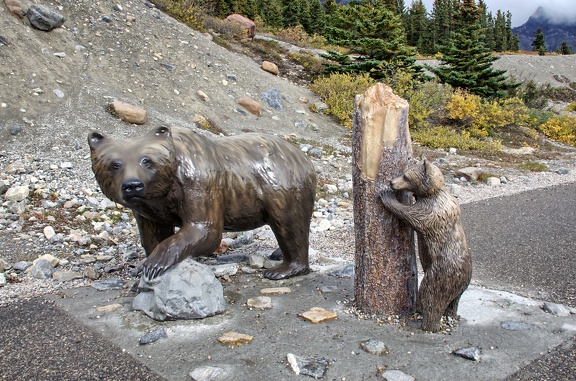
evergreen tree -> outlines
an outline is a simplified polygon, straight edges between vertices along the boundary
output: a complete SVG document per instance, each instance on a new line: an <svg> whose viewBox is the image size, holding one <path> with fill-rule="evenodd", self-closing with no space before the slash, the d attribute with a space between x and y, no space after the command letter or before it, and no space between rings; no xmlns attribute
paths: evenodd
<svg viewBox="0 0 576 381"><path fill-rule="evenodd" d="M326 24L326 16L320 0L310 0L310 6L309 4L310 14L310 23L308 28L307 33L312 35L313 34L323 35L325 30Z"/></svg>
<svg viewBox="0 0 576 381"><path fill-rule="evenodd" d="M331 43L350 48L349 54L340 54L331 50L325 57L339 64L326 66L326 72L363 73L368 72L372 78L379 80L393 78L400 69L416 76L421 75L421 68L415 66L414 50L406 46L404 30L399 16L388 9L382 0L363 0L358 2L352 2L345 6L339 7L331 19L330 25L326 29L326 36ZM349 56L355 56L354 61Z"/></svg>
<svg viewBox="0 0 576 381"><path fill-rule="evenodd" d="M443 83L447 83L452 86L465 89L474 94L484 97L504 97L509 89L515 88L520 84L507 82L506 70L493 70L492 63L499 58L492 55L491 51L487 48L482 41L479 12L474 0L462 0L457 18L458 25L464 25L459 31L453 33L453 38L441 50L443 54L440 66L436 68L428 67L439 79Z"/></svg>
<svg viewBox="0 0 576 381"><path fill-rule="evenodd" d="M558 49L557 52L562 55L569 55L574 54L574 52L572 48L568 45L566 41L563 41L561 45Z"/></svg>
<svg viewBox="0 0 576 381"><path fill-rule="evenodd" d="M430 26L430 21L427 16L427 11L422 0L415 0L408 11L407 23L405 24L407 37L407 44L416 47L420 53L429 54L434 54L433 45L433 40L431 39Z"/></svg>
<svg viewBox="0 0 576 381"><path fill-rule="evenodd" d="M284 22L282 10L283 10L280 0L262 0L263 18L266 24L267 25L273 28L281 28L284 26Z"/></svg>
<svg viewBox="0 0 576 381"><path fill-rule="evenodd" d="M325 0L324 2L324 6L325 14L328 18L328 20L330 20L332 15L334 15L340 6L336 1L337 0Z"/></svg>
<svg viewBox="0 0 576 381"><path fill-rule="evenodd" d="M532 51L538 52L539 55L545 55L546 52L545 37L541 28L538 28L535 34L535 38L533 42L532 43Z"/></svg>
<svg viewBox="0 0 576 381"><path fill-rule="evenodd" d="M510 47L510 51L516 52L520 50L519 43L519 37L518 33L514 34L512 36Z"/></svg>
<svg viewBox="0 0 576 381"><path fill-rule="evenodd" d="M497 52L501 52L507 50L508 45L506 27L506 20L504 15L499 9L496 14L495 24L494 31L494 43L493 50Z"/></svg>
<svg viewBox="0 0 576 381"><path fill-rule="evenodd" d="M438 51L441 45L450 40L452 31L454 26L454 15L453 2L450 0L435 0L433 4L432 13L432 25L431 29L433 37L434 45L433 50Z"/></svg>
<svg viewBox="0 0 576 381"><path fill-rule="evenodd" d="M284 27L293 27L300 24L300 17L302 12L301 5L302 5L301 1L295 0L284 0L282 6L283 4L283 9L282 14L284 22Z"/></svg>

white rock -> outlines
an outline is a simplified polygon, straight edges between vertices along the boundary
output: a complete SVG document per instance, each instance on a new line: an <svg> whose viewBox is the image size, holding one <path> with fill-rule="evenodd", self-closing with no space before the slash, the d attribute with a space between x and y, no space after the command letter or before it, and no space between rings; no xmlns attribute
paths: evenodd
<svg viewBox="0 0 576 381"><path fill-rule="evenodd" d="M414 378L398 370L387 370L382 373L382 377L384 380L391 381L414 381Z"/></svg>
<svg viewBox="0 0 576 381"><path fill-rule="evenodd" d="M493 177L488 177L486 181L487 185L492 186L497 186L501 184L501 182L499 178Z"/></svg>
<svg viewBox="0 0 576 381"><path fill-rule="evenodd" d="M49 240L53 238L56 234L54 228L50 226L46 226L43 230L43 233L47 240Z"/></svg>
<svg viewBox="0 0 576 381"><path fill-rule="evenodd" d="M330 221L326 219L322 219L318 224L316 229L317 229L318 232L324 232L330 229L331 227L332 226Z"/></svg>
<svg viewBox="0 0 576 381"><path fill-rule="evenodd" d="M8 201L16 202L21 201L27 198L30 192L29 187L27 186L16 186L8 189L5 195L5 199Z"/></svg>

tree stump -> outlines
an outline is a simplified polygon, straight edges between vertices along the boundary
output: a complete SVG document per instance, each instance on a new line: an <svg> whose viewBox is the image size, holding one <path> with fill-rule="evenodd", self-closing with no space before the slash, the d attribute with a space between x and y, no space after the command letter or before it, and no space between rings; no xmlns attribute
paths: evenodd
<svg viewBox="0 0 576 381"><path fill-rule="evenodd" d="M415 312L418 282L413 229L397 219L384 208L379 196L380 190L394 178L403 174L412 157L412 147L408 124L408 114L409 106L407 101L395 95L390 87L380 83L356 96L353 129L353 177L355 244L355 304L362 312L381 316L390 315L407 315ZM401 202L406 203L411 201L411 194L401 194Z"/></svg>

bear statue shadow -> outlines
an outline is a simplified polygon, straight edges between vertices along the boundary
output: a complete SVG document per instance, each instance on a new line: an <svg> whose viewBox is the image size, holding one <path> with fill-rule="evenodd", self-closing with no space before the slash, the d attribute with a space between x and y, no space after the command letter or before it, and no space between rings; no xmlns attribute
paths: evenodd
<svg viewBox="0 0 576 381"><path fill-rule="evenodd" d="M380 191L380 197L386 209L398 218L410 225L417 232L419 257L424 273L417 295L417 309L422 315L422 330L436 332L441 329L441 316L457 318L457 311L460 298L470 283L472 272L472 264L461 220L460 207L445 186L441 170L425 159L422 163L411 167L401 176L392 180L390 186ZM412 205L404 205L397 200L395 191L409 191L414 195L415 201Z"/></svg>
<svg viewBox="0 0 576 381"><path fill-rule="evenodd" d="M265 271L264 276L270 279L281 279L308 273L309 228L314 206L316 186L316 172L308 157L294 145L278 137L261 134L248 134L210 139L201 136L188 128L160 126L144 136L123 140L112 139L99 132L91 132L88 137L93 171L103 193L113 201L132 209L137 222L141 241L147 257L142 272L146 279L152 280L186 257L210 255L219 247L223 232L250 230L268 224L276 237L283 260L279 266Z"/></svg>

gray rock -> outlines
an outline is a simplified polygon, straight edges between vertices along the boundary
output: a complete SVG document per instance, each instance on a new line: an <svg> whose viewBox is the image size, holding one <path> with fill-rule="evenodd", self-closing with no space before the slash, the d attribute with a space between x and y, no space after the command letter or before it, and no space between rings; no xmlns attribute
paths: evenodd
<svg viewBox="0 0 576 381"><path fill-rule="evenodd" d="M139 286L140 293L134 298L133 305L134 309L143 311L148 316L158 321L183 319L199 319L218 314L224 311L226 306L223 293L223 287L208 267L188 258L152 281L148 281L142 276Z"/></svg>
<svg viewBox="0 0 576 381"><path fill-rule="evenodd" d="M406 374L401 371L397 370L387 370L382 373L382 378L387 381L414 381L414 378L411 376Z"/></svg>
<svg viewBox="0 0 576 381"><path fill-rule="evenodd" d="M30 190L28 186L24 185L22 186L15 186L8 189L5 194L5 198L7 201L18 202L23 200L27 198L30 192Z"/></svg>
<svg viewBox="0 0 576 381"><path fill-rule="evenodd" d="M203 366L205 367L200 367L193 370L189 375L194 381L222 381L228 379L227 372L223 369L218 367L208 366Z"/></svg>
<svg viewBox="0 0 576 381"><path fill-rule="evenodd" d="M51 279L54 271L54 267L48 260L42 259L38 259L34 264L32 269L31 274L34 278L41 279Z"/></svg>
<svg viewBox="0 0 576 381"><path fill-rule="evenodd" d="M32 26L38 29L45 31L50 31L55 28L61 27L66 20L64 16L59 13L54 11L47 7L42 5L32 5L28 10L26 15L30 22Z"/></svg>
<svg viewBox="0 0 576 381"><path fill-rule="evenodd" d="M249 307L260 309L271 309L272 307L272 300L270 297L264 296L259 296L257 297L248 299L246 304Z"/></svg>
<svg viewBox="0 0 576 381"><path fill-rule="evenodd" d="M335 293L338 289L338 287L334 285L329 285L327 286L321 286L320 288L320 292L325 293Z"/></svg>
<svg viewBox="0 0 576 381"><path fill-rule="evenodd" d="M321 379L325 376L327 369L330 364L328 360L322 357L304 357L298 356L291 353L287 354L287 359L293 371L298 375L302 374L307 375L313 377L317 379Z"/></svg>
<svg viewBox="0 0 576 381"><path fill-rule="evenodd" d="M283 103L282 98L280 92L280 90L276 88L273 88L268 90L261 93L261 100L277 111L282 111L283 109Z"/></svg>
<svg viewBox="0 0 576 381"><path fill-rule="evenodd" d="M145 335L139 339L139 343L140 345L144 345L149 344L168 337L167 332L165 328L161 328L149 333Z"/></svg>
<svg viewBox="0 0 576 381"><path fill-rule="evenodd" d="M0 272L0 287L2 287L6 285L7 283L7 281L4 273L2 272Z"/></svg>
<svg viewBox="0 0 576 381"><path fill-rule="evenodd" d="M569 174L570 172L571 171L567 168L562 167L562 168L557 169L555 172L556 174L565 175Z"/></svg>
<svg viewBox="0 0 576 381"><path fill-rule="evenodd" d="M75 271L57 271L52 274L52 278L55 280L62 282L68 281L76 279L82 279L84 275L80 273Z"/></svg>
<svg viewBox="0 0 576 381"><path fill-rule="evenodd" d="M249 257L248 254L244 253L234 253L232 254L226 254L218 255L216 259L217 263L222 264L236 263L247 262Z"/></svg>
<svg viewBox="0 0 576 381"><path fill-rule="evenodd" d="M361 348L366 352L370 354L377 355L385 355L389 354L389 350L387 346L382 342L377 340L371 339L370 339L360 343Z"/></svg>
<svg viewBox="0 0 576 381"><path fill-rule="evenodd" d="M249 264L251 268L256 269L260 269L264 267L264 261L266 260L262 256L255 254L249 256Z"/></svg>
<svg viewBox="0 0 576 381"><path fill-rule="evenodd" d="M12 268L18 272L22 272L26 270L31 266L33 265L33 263L28 261L19 261L21 262L17 262Z"/></svg>
<svg viewBox="0 0 576 381"><path fill-rule="evenodd" d="M528 323L516 322L509 321L507 322L503 322L501 323L501 327L506 330L517 331L523 331L530 330L532 326Z"/></svg>
<svg viewBox="0 0 576 381"><path fill-rule="evenodd" d="M92 287L100 291L111 290L115 290L124 288L125 283L124 280L117 278L110 278L105 280L94 282L92 283Z"/></svg>
<svg viewBox="0 0 576 381"><path fill-rule="evenodd" d="M476 361L480 361L481 350L482 349L476 346L465 348L464 348L453 351L452 353L457 356L470 360Z"/></svg>
<svg viewBox="0 0 576 381"><path fill-rule="evenodd" d="M571 312L570 308L565 305L547 302L542 306L542 309L546 312L556 316L565 317L570 316Z"/></svg>
<svg viewBox="0 0 576 381"><path fill-rule="evenodd" d="M10 264L5 260L2 258L0 258L0 272L3 272L11 268Z"/></svg>
<svg viewBox="0 0 576 381"><path fill-rule="evenodd" d="M479 168L473 167L467 167L457 171L454 176L460 178L464 177L467 181L473 180L476 181L483 172L483 170Z"/></svg>
<svg viewBox="0 0 576 381"><path fill-rule="evenodd" d="M336 277L346 278L350 278L354 276L354 272L355 266L354 264L349 264L340 269L335 270L331 271L328 275Z"/></svg>

